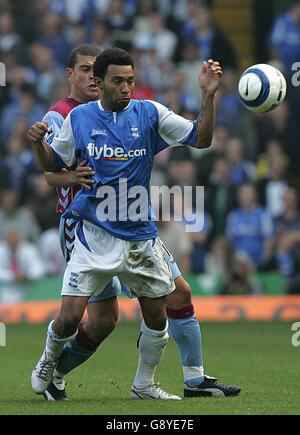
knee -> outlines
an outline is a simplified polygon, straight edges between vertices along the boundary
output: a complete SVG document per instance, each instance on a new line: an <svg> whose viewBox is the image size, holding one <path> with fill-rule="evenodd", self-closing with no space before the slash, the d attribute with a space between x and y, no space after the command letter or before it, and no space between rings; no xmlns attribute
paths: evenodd
<svg viewBox="0 0 300 435"><path fill-rule="evenodd" d="M188 282L184 281L179 285L178 289L182 302L188 305L192 303L192 297L191 299L192 294L192 290L191 287Z"/></svg>
<svg viewBox="0 0 300 435"><path fill-rule="evenodd" d="M151 315L144 313L144 321L147 327L152 330L163 331L166 327L167 322L167 318L165 314L163 313L157 313L157 315Z"/></svg>
<svg viewBox="0 0 300 435"><path fill-rule="evenodd" d="M192 291L191 286L183 279L176 283L176 288L174 292L167 296L167 304L168 308L174 309L176 310L181 309L187 306L192 304Z"/></svg>
<svg viewBox="0 0 300 435"><path fill-rule="evenodd" d="M81 320L81 316L71 312L66 315L66 314L63 316L59 316L56 320L55 328L57 332L58 335L62 337L68 337L74 334L76 331Z"/></svg>

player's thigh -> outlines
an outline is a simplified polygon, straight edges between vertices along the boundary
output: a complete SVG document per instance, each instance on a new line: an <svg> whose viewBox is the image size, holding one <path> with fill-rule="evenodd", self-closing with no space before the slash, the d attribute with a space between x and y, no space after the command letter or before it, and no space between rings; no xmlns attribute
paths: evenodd
<svg viewBox="0 0 300 435"><path fill-rule="evenodd" d="M127 262L122 272L118 275L123 284L131 291L131 296L139 298L146 297L146 298L155 299L163 297L175 290L174 281L166 259L166 255L161 241L158 236L155 240L149 240L129 243L127 247Z"/></svg>
<svg viewBox="0 0 300 435"><path fill-rule="evenodd" d="M170 293L167 297L166 301L167 303L167 307L172 309L177 310L181 309L192 303L192 294L190 285L187 282L181 275L175 280L175 285L176 287L174 292Z"/></svg>
<svg viewBox="0 0 300 435"><path fill-rule="evenodd" d="M164 330L166 323L166 296L158 298L154 298L140 297L139 300L140 305L145 323L150 329L159 330Z"/></svg>

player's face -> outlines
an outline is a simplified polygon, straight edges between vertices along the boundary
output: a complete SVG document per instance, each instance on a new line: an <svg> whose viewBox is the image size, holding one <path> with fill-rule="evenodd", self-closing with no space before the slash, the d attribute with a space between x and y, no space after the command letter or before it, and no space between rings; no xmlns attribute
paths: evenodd
<svg viewBox="0 0 300 435"><path fill-rule="evenodd" d="M127 66L109 65L104 80L99 80L101 91L102 89L102 105L105 110L119 111L125 108L129 103L135 86L134 81L134 71L131 65Z"/></svg>
<svg viewBox="0 0 300 435"><path fill-rule="evenodd" d="M67 73L67 77L71 85L71 96L77 100L84 103L93 100L98 100L100 97L100 91L99 87L95 85L93 70L93 65L96 58L92 56L77 55L77 60L75 65L73 69L68 68Z"/></svg>

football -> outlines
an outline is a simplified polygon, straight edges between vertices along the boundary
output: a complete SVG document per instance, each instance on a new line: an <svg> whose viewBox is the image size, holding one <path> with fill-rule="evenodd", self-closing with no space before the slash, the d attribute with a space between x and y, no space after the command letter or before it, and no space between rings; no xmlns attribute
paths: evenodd
<svg viewBox="0 0 300 435"><path fill-rule="evenodd" d="M256 64L246 69L241 76L239 81L238 90L241 101L246 108L254 112L262 112L262 113L270 111L276 108L285 98L287 90L287 85L284 75L276 68L267 64Z"/></svg>

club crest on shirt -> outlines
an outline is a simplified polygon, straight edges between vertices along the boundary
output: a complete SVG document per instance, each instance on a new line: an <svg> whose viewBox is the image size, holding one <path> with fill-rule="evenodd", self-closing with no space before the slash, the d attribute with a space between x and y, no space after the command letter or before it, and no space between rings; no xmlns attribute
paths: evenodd
<svg viewBox="0 0 300 435"><path fill-rule="evenodd" d="M137 127L132 127L130 128L132 136L132 137L136 139L140 137L139 130Z"/></svg>

